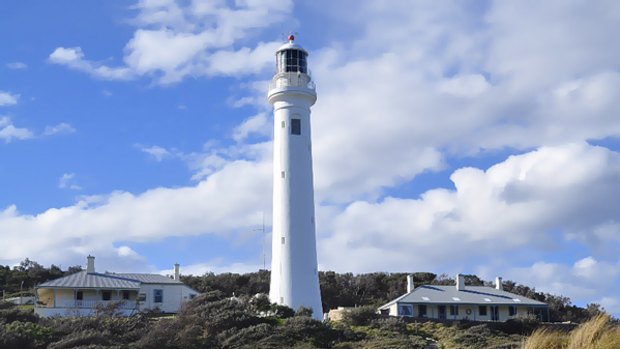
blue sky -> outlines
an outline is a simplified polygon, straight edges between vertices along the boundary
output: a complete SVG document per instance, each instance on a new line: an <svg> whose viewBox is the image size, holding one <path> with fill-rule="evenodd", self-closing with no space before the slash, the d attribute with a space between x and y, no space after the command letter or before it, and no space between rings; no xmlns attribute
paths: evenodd
<svg viewBox="0 0 620 349"><path fill-rule="evenodd" d="M309 64L319 94L312 116L319 257L320 269L344 272L417 271L475 273L490 280L498 275L545 291L570 296L578 305L596 301L615 314L620 313L620 209L620 122L620 46L611 44L620 28L620 8L615 1L504 1L458 2L392 1L147 1L97 1L13 2L0 5L0 184L0 264L15 264L27 257L47 265L84 265L86 254L96 255L99 270L168 272L176 261L184 273L253 271L263 266L263 244L269 265L271 206L271 112L265 93L274 68L274 51L291 32L310 53Z"/></svg>

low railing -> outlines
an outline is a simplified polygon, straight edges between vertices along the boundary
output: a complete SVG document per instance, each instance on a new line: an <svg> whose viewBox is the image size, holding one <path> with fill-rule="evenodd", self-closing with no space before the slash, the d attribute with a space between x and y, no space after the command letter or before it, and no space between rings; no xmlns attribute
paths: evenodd
<svg viewBox="0 0 620 349"><path fill-rule="evenodd" d="M105 307L109 306L113 304L118 306L119 309L133 309L137 307L137 304L135 300L112 300L108 301L92 300L64 300L58 301L54 304L54 303L45 304L38 301L35 306L41 308L77 308L94 309L100 307Z"/></svg>
<svg viewBox="0 0 620 349"><path fill-rule="evenodd" d="M270 90L278 88L291 87L304 87L315 91L315 85L310 76L306 74L302 73L294 72L287 72L285 73L280 73L274 76L269 86Z"/></svg>

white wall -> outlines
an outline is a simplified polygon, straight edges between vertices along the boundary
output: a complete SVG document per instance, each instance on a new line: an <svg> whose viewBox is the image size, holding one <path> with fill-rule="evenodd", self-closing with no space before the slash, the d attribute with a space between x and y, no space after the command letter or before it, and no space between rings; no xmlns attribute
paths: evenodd
<svg viewBox="0 0 620 349"><path fill-rule="evenodd" d="M177 313L183 303L190 300L190 294L198 295L195 291L183 284L143 284L139 292L140 293L144 293L146 297L145 301L141 303L140 310L147 310L157 308L164 312L171 313ZM155 289L159 289L163 290L163 303L157 303L154 302Z"/></svg>

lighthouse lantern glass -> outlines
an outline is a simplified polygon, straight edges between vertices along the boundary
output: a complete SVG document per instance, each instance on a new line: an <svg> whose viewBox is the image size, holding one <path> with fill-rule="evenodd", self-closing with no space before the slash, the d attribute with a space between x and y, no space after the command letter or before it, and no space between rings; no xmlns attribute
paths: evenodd
<svg viewBox="0 0 620 349"><path fill-rule="evenodd" d="M285 50L279 51L276 55L277 73L294 72L307 73L307 66L306 59L307 53L301 50L293 49L287 49Z"/></svg>

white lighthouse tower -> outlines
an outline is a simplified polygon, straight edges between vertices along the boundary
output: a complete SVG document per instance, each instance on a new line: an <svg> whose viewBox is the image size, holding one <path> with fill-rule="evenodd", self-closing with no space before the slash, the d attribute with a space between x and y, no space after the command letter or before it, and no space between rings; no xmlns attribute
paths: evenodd
<svg viewBox="0 0 620 349"><path fill-rule="evenodd" d="M296 310L301 306L312 308L315 320L323 318L317 266L312 158L310 123L310 108L316 101L315 89L307 70L307 52L294 42L294 36L290 35L287 43L280 47L276 53L276 71L269 88L268 99L274 108L273 208L272 257L270 300L275 303L288 306Z"/></svg>

